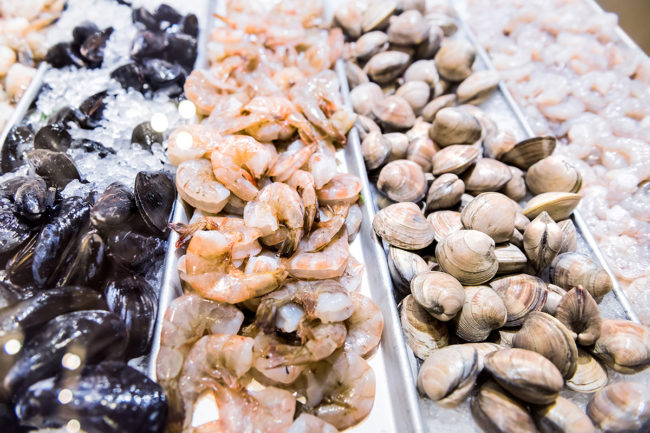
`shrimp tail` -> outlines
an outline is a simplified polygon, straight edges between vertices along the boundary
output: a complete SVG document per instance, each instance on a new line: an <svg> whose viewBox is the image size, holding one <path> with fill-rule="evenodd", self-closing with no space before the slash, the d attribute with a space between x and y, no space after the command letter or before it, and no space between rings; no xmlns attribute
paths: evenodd
<svg viewBox="0 0 650 433"><path fill-rule="evenodd" d="M300 243L302 236L302 228L295 229L291 229L286 239L281 244L279 252L281 256L287 257L293 255L297 248Z"/></svg>
<svg viewBox="0 0 650 433"><path fill-rule="evenodd" d="M317 204L313 204L307 205L305 207L304 224L305 228L305 233L310 233L315 220L318 208Z"/></svg>
<svg viewBox="0 0 650 433"><path fill-rule="evenodd" d="M280 306L278 301L274 299L270 298L271 299L264 299L257 308L255 324L257 327L267 333L272 333L275 327L276 320L278 308Z"/></svg>

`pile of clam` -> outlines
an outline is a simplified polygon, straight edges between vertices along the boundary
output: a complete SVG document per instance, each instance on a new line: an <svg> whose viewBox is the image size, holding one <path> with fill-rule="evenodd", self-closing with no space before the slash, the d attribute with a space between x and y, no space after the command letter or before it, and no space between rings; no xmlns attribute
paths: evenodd
<svg viewBox="0 0 650 433"><path fill-rule="evenodd" d="M589 257L577 252L577 233L569 215L579 203L582 178L579 171L563 157L552 155L557 141L552 137L536 137L517 142L511 132L500 128L477 105L486 100L499 82L490 71L474 72L475 49L466 41L443 38L456 28L438 13L419 8L400 10L394 2L387 1L359 11L360 33L346 20L354 6L349 5L334 15L349 37L347 70L353 107L359 116L356 124L367 169L379 192L379 211L373 222L374 232L388 244L388 262L401 307L400 311L405 339L417 357L424 360L418 378L419 391L444 406L456 406L472 392L483 367L496 382L488 381L472 399L472 414L485 431L511 431L516 426L525 430L593 431L592 423L607 431L644 431L650 421L650 414L633 412L650 400L650 386L622 383L602 389L609 382L603 363L620 372L632 373L650 366L650 335L647 328L628 321L602 319L597 305L613 286L605 270ZM564 386L576 392L598 392L588 406L588 417L574 404L557 396ZM636 421L636 428L624 423Z"/></svg>

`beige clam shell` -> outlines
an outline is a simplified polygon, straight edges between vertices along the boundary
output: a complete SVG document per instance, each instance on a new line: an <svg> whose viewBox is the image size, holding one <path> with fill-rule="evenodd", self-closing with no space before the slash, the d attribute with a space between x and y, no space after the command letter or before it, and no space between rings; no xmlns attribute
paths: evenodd
<svg viewBox="0 0 650 433"><path fill-rule="evenodd" d="M429 188L426 201L426 211L432 211L442 209L450 208L457 204L465 190L464 182L458 178L458 176L452 173L445 173L435 179Z"/></svg>
<svg viewBox="0 0 650 433"><path fill-rule="evenodd" d="M578 359L576 372L571 378L566 381L566 387L571 390L582 393L592 393L597 391L607 385L608 381L608 376L604 367L592 356L586 351L582 349L578 349Z"/></svg>
<svg viewBox="0 0 650 433"><path fill-rule="evenodd" d="M503 300L508 312L506 326L518 326L522 324L526 316L532 311L541 311L546 301L547 296L546 283L541 279L531 275L525 274L517 274L493 279L489 284Z"/></svg>
<svg viewBox="0 0 650 433"><path fill-rule="evenodd" d="M507 165L495 159L481 158L463 174L463 179L467 191L474 193L497 191L504 187L513 177L512 173Z"/></svg>
<svg viewBox="0 0 650 433"><path fill-rule="evenodd" d="M510 243L501 244L495 246L495 253L498 263L498 267L497 274L507 274L521 272L524 270L527 264L527 258L523 252L516 246Z"/></svg>
<svg viewBox="0 0 650 433"><path fill-rule="evenodd" d="M429 267L425 260L419 255L390 245L388 256L388 265L389 269L395 289L402 295L406 295L410 293L411 282L416 275L429 271Z"/></svg>
<svg viewBox="0 0 650 433"><path fill-rule="evenodd" d="M396 1L392 0L381 0L381 1L373 3L372 7L368 7L363 14L361 20L361 26L363 33L366 33L373 30L380 30L386 28L389 22L390 18L396 10L398 5Z"/></svg>
<svg viewBox="0 0 650 433"><path fill-rule="evenodd" d="M389 46L388 38L387 34L381 31L371 31L360 36L354 44L351 50L351 55L359 61L364 62L376 54L387 50Z"/></svg>
<svg viewBox="0 0 650 433"><path fill-rule="evenodd" d="M534 422L524 405L510 395L494 382L490 381L485 383L480 389L478 393L472 397L470 404L471 412L474 419L481 428L486 432L502 432L537 433Z"/></svg>
<svg viewBox="0 0 650 433"><path fill-rule="evenodd" d="M428 359L431 355L439 349L448 345L449 341L449 336L447 324L434 318L425 311L415 300L410 294L402 302L400 316L403 332L407 343L417 357L424 360Z"/></svg>
<svg viewBox="0 0 650 433"><path fill-rule="evenodd" d="M344 4L335 10L334 17L335 21L345 32L348 35L352 38L358 38L361 34L362 29L361 26L362 11L357 4L350 2L351 3Z"/></svg>
<svg viewBox="0 0 650 433"><path fill-rule="evenodd" d="M610 277L604 269L595 261L589 257L583 254L574 252L567 252L558 255L551 264L549 271L549 275L551 282L567 290L580 285L588 291L598 303L612 288L612 282Z"/></svg>
<svg viewBox="0 0 650 433"><path fill-rule="evenodd" d="M578 168L570 163L566 158L560 156L552 155L537 162L530 167L526 174L526 183L531 192L535 195L547 192L568 192L575 193L579 192L582 186L582 176Z"/></svg>
<svg viewBox="0 0 650 433"><path fill-rule="evenodd" d="M430 213L427 217L427 219L433 227L435 233L434 237L437 242L441 242L445 237L452 233L463 229L463 227L460 218L460 213L455 211L443 210Z"/></svg>
<svg viewBox="0 0 650 433"><path fill-rule="evenodd" d="M551 155L556 147L557 141L553 136L542 136L540 137L535 137L523 140L517 143L509 150L500 155L499 159L508 164L516 166L522 170L526 170L537 162Z"/></svg>
<svg viewBox="0 0 650 433"><path fill-rule="evenodd" d="M402 74L408 65L410 58L409 54L395 50L380 52L372 56L363 69L368 75L371 80L379 84L384 85L390 83Z"/></svg>
<svg viewBox="0 0 650 433"><path fill-rule="evenodd" d="M370 82L366 73L357 65L351 61L345 61L344 64L345 74L349 84L350 88L353 89L362 84Z"/></svg>
<svg viewBox="0 0 650 433"><path fill-rule="evenodd" d="M579 286L567 292L562 299L556 311L555 317L567 327L572 333L578 344L585 346L590 346L599 338L601 330L601 318L599 309L597 304L589 292L580 286Z"/></svg>
<svg viewBox="0 0 650 433"><path fill-rule="evenodd" d="M469 286L465 288L465 299L463 307L460 312L455 318L456 325L456 334L465 341L474 342L484 341L492 331L505 325L507 317L507 310L502 300L496 292L487 286Z"/></svg>
<svg viewBox="0 0 650 433"><path fill-rule="evenodd" d="M421 366L417 380L418 390L432 400L444 407L452 407L457 405L465 399L470 392L475 382L478 371L478 356L476 351L473 347L466 345L455 345L442 348L432 353Z"/></svg>
<svg viewBox="0 0 650 433"><path fill-rule="evenodd" d="M372 113L377 120L388 128L394 130L405 130L411 128L415 122L415 115L412 108L404 98L395 95L391 95L378 102L372 109Z"/></svg>
<svg viewBox="0 0 650 433"><path fill-rule="evenodd" d="M514 223L517 209L511 200L502 194L494 192L486 192L478 195L464 207L461 213L461 220L465 228L480 231L488 235L498 243L507 241L511 238L514 228Z"/></svg>
<svg viewBox="0 0 650 433"><path fill-rule="evenodd" d="M436 151L433 141L425 136L421 136L415 138L410 141L407 151L407 159L419 164L425 172L429 173L432 168L432 158Z"/></svg>
<svg viewBox="0 0 650 433"><path fill-rule="evenodd" d="M398 202L416 202L424 198L427 188L427 183L424 172L420 165L412 161L406 160L397 160L386 164L381 170L377 182L377 188L392 200Z"/></svg>
<svg viewBox="0 0 650 433"><path fill-rule="evenodd" d="M350 101L355 112L356 113L362 115L367 115L371 113L373 107L383 99L384 95L381 88L376 83L368 82L369 83L360 84L351 90L350 95Z"/></svg>
<svg viewBox="0 0 650 433"><path fill-rule="evenodd" d="M378 212L373 222L373 228L376 234L390 244L403 249L412 250L417 250L422 249L431 244L434 239L434 229L426 219L417 205L411 202L391 204Z"/></svg>
<svg viewBox="0 0 650 433"><path fill-rule="evenodd" d="M573 211L578 205L582 197L578 194L562 192L548 192L533 197L526 205L523 214L531 220L535 218L542 212L546 211L554 221L559 221L567 219Z"/></svg>
<svg viewBox="0 0 650 433"><path fill-rule="evenodd" d="M417 45L423 42L428 38L429 34L430 25L424 18L420 11L414 9L408 10L397 16L391 18L388 30L389 41L393 44L398 45Z"/></svg>
<svg viewBox="0 0 650 433"><path fill-rule="evenodd" d="M436 176L445 173L461 174L478 159L481 151L478 147L470 145L452 145L444 148L437 152L432 159L433 173Z"/></svg>
<svg viewBox="0 0 650 433"><path fill-rule="evenodd" d="M361 149L366 167L369 170L373 170L380 167L389 157L391 150L390 142L379 132L374 131L368 134L361 143Z"/></svg>
<svg viewBox="0 0 650 433"><path fill-rule="evenodd" d="M439 110L435 116L430 130L429 135L434 142L441 147L444 147L455 144L472 144L480 139L482 131L481 125L476 117L464 110L456 107L447 107Z"/></svg>
<svg viewBox="0 0 650 433"><path fill-rule="evenodd" d="M416 115L420 113L429 100L429 95L430 89L428 84L423 81L407 81L396 90L395 94L403 98L404 98L411 107Z"/></svg>
<svg viewBox="0 0 650 433"><path fill-rule="evenodd" d="M532 413L538 428L541 433L555 433L559 432L566 433L597 433L590 419L581 408L571 401L563 397L558 397L556 401L550 405L532 408Z"/></svg>
<svg viewBox="0 0 650 433"><path fill-rule="evenodd" d="M594 346L592 351L594 355L616 371L627 374L631 374L646 369L650 364L650 330L646 326L626 320L618 319L606 319L602 321L601 330L601 334Z"/></svg>
<svg viewBox="0 0 650 433"><path fill-rule="evenodd" d="M495 275L498 268L498 264L494 250L495 243L493 239L481 232L473 230L461 230L447 235L436 247L435 254L441 268L459 280L462 284L471 285L481 284L488 281Z"/></svg>
<svg viewBox="0 0 650 433"><path fill-rule="evenodd" d="M485 101L496 89L498 87L499 77L497 71L485 70L475 72L460 83L456 91L458 97L459 103L463 104L466 103L478 105Z"/></svg>
<svg viewBox="0 0 650 433"><path fill-rule="evenodd" d="M471 75L476 55L476 50L469 42L459 39L449 40L445 41L436 54L435 59L439 74L446 79L450 81L462 81Z"/></svg>
<svg viewBox="0 0 650 433"><path fill-rule="evenodd" d="M619 382L610 385L596 393L587 406L586 413L596 426L606 433L647 432L650 428L650 391L650 385L637 382Z"/></svg>
<svg viewBox="0 0 650 433"><path fill-rule="evenodd" d="M567 293L567 291L556 285L549 283L547 285L547 300L542 310L542 311L554 316L561 301L563 296Z"/></svg>
<svg viewBox="0 0 650 433"><path fill-rule="evenodd" d="M388 141L391 149L389 157L387 162L396 160L401 159L406 159L407 155L407 151L410 143L409 138L403 133L395 132L384 134L384 136Z"/></svg>
<svg viewBox="0 0 650 433"><path fill-rule="evenodd" d="M361 115L357 115L355 120L354 125L357 130L359 134L359 138L362 140L371 132L375 131L377 132L381 132L381 130L377 124L370 118L366 116Z"/></svg>
<svg viewBox="0 0 650 433"><path fill-rule="evenodd" d="M431 89L435 88L435 86L439 81L439 77L434 60L417 60L410 65L406 70L403 77L406 82L415 81L422 81L428 84Z"/></svg>
<svg viewBox="0 0 650 433"><path fill-rule="evenodd" d="M575 252L577 249L577 232L574 223L569 219L568 219L557 222L558 225L562 231L562 243L559 254L566 252Z"/></svg>
<svg viewBox="0 0 650 433"><path fill-rule="evenodd" d="M411 282L411 292L415 300L430 314L437 319L443 321L448 321L454 318L463 306L465 296L465 292L462 285L454 278L450 275L443 272L432 271L418 274Z"/></svg>
<svg viewBox="0 0 650 433"><path fill-rule="evenodd" d="M546 212L542 212L529 224L523 234L523 246L524 252L535 269L539 272L549 266L559 253L562 245L563 232L560 228Z"/></svg>
<svg viewBox="0 0 650 433"><path fill-rule="evenodd" d="M429 122L433 122L436 115L441 109L455 106L457 102L457 98L455 94L448 94L439 96L433 99L423 108L422 112L422 116L425 121Z"/></svg>

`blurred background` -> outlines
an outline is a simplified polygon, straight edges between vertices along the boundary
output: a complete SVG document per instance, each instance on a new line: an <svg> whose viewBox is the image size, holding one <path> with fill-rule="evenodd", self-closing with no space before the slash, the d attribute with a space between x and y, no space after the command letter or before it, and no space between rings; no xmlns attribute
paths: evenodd
<svg viewBox="0 0 650 433"><path fill-rule="evenodd" d="M619 14L619 24L628 35L644 50L646 54L650 54L650 27L649 23L650 17L650 0L596 0L605 10Z"/></svg>

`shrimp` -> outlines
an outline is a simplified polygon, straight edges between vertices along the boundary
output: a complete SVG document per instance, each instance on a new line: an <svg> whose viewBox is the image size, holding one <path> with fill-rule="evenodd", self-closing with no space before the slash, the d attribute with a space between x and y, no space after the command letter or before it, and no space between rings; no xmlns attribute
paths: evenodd
<svg viewBox="0 0 650 433"><path fill-rule="evenodd" d="M345 223L349 208L349 204L345 203L326 207L321 209L319 221L316 225L316 229L311 233L307 239L303 240L300 249L305 252L312 252L321 250L327 246L340 230Z"/></svg>
<svg viewBox="0 0 650 433"><path fill-rule="evenodd" d="M184 86L184 92L187 98L192 101L195 105L199 114L208 115L212 112L217 103L220 96L218 87L209 79L208 72L197 69L194 69L186 79ZM222 84L222 88L235 90L237 86L233 83L228 86Z"/></svg>
<svg viewBox="0 0 650 433"><path fill-rule="evenodd" d="M350 254L349 249L348 238L346 229L342 229L326 248L318 252L304 252L299 249L295 255L285 260L284 264L290 275L296 278L307 279L327 279L340 277L345 271Z"/></svg>
<svg viewBox="0 0 650 433"><path fill-rule="evenodd" d="M310 173L303 170L297 170L292 174L287 183L299 193L305 209L304 218L304 226L306 234L310 232L315 219L316 213L318 209L318 204L313 177ZM337 229L334 234L338 231Z"/></svg>
<svg viewBox="0 0 650 433"><path fill-rule="evenodd" d="M268 169L275 162L276 155L274 146L266 146L249 136L236 135L225 137L218 142L216 151L212 152L211 158L213 171L216 179L233 193L242 199L248 201L253 200L259 191L254 180L265 174Z"/></svg>
<svg viewBox="0 0 650 433"><path fill-rule="evenodd" d="M274 165L268 174L277 182L283 182L290 178L298 169L307 163L309 159L316 149L316 145L306 145L300 140L296 140L290 144L284 152L280 153Z"/></svg>
<svg viewBox="0 0 650 433"><path fill-rule="evenodd" d="M36 69L19 63L15 63L9 68L4 81L7 94L10 101L16 103L23 95L36 73Z"/></svg>
<svg viewBox="0 0 650 433"><path fill-rule="evenodd" d="M186 355L196 340L207 333L235 334L239 331L244 318L243 313L233 306L204 299L195 294L189 293L172 300L164 316L161 334L160 348L156 361L156 372L157 380L165 390L169 403L170 411L168 421L170 426L175 425L179 428L182 421L182 406L178 392L178 378L184 363Z"/></svg>
<svg viewBox="0 0 650 433"><path fill-rule="evenodd" d="M205 159L196 159L182 162L177 169L176 178L176 186L180 197L186 202L197 209L210 213L217 213L222 210L228 201L231 192L215 179L210 162Z"/></svg>
<svg viewBox="0 0 650 433"><path fill-rule="evenodd" d="M259 229L263 236L273 234L283 224L289 230L288 237L282 245L279 252L283 255L292 254L299 244L303 230L305 209L301 199L296 191L285 183L274 182L262 189L255 200L248 202L244 210L244 220L247 226Z"/></svg>
<svg viewBox="0 0 650 433"><path fill-rule="evenodd" d="M309 170L314 178L315 186L317 190L321 189L326 184L334 177L338 170L335 155L335 147L322 140L318 142L318 148L312 155L309 160Z"/></svg>
<svg viewBox="0 0 650 433"><path fill-rule="evenodd" d="M274 365L274 359L268 355L269 349L276 341L274 337L260 332L255 336L254 351L254 368L252 375L258 379L261 383L268 385L289 385L296 381L296 380L308 365L284 365L278 366ZM259 371L259 375L254 373Z"/></svg>
<svg viewBox="0 0 650 433"><path fill-rule="evenodd" d="M362 188L360 179L355 175L343 173L339 173L332 178L327 184L317 191L317 196L320 204L349 203L351 204L357 201Z"/></svg>
<svg viewBox="0 0 650 433"><path fill-rule="evenodd" d="M359 293L351 293L350 297L354 306L354 311L350 317L346 320L347 331L347 335L344 347L346 351L352 352L361 356L365 356L375 349L379 343L381 338L384 322L382 312L373 300Z"/></svg>
<svg viewBox="0 0 650 433"><path fill-rule="evenodd" d="M184 125L177 128L172 132L168 140L168 156L172 164L177 166L186 161L193 160L205 157L209 158L210 154L216 147L216 140L220 139L220 136L215 129L202 124L193 124L191 125Z"/></svg>
<svg viewBox="0 0 650 433"><path fill-rule="evenodd" d="M362 284L365 267L364 264L355 259L354 255L350 255L348 261L346 268L342 276L336 279L347 291L351 293L359 290Z"/></svg>
<svg viewBox="0 0 650 433"><path fill-rule="evenodd" d="M345 220L345 224L349 235L349 242L353 242L360 230L363 216L360 206L357 204L353 204L349 209L347 216Z"/></svg>
<svg viewBox="0 0 650 433"><path fill-rule="evenodd" d="M338 430L334 426L313 415L302 413L294 422L286 433L338 433Z"/></svg>

